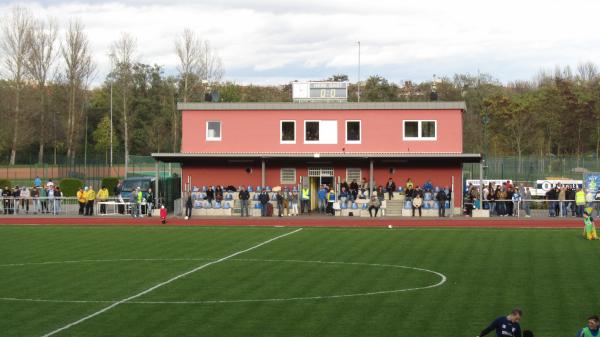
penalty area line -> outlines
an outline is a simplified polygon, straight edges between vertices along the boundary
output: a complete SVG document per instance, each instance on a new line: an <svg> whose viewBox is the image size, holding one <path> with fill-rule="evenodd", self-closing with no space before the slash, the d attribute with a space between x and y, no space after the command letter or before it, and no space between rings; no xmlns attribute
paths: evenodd
<svg viewBox="0 0 600 337"><path fill-rule="evenodd" d="M302 227L291 232L286 233L262 242L254 246L234 253L219 259L206 263L184 273L178 275L129 297L115 302L108 306L82 318L41 336L42 337L49 337L68 329L83 322L110 310L122 304L140 297L153 291L159 288L169 284L179 279L196 272L210 266L227 260L239 255L253 250L277 240L296 233L303 229Z"/></svg>

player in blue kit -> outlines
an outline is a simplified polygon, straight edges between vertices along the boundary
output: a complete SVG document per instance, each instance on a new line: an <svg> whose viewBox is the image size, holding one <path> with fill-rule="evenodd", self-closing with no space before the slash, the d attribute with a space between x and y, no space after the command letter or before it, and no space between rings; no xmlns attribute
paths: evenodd
<svg viewBox="0 0 600 337"><path fill-rule="evenodd" d="M503 316L496 319L486 328L477 336L482 337L495 330L496 332L496 337L522 337L521 327L519 323L522 315L522 310L515 307L508 316Z"/></svg>

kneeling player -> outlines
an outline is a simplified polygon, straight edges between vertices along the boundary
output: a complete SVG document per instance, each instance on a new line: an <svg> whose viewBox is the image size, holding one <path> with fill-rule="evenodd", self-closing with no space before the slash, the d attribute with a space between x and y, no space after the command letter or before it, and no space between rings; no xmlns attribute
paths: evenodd
<svg viewBox="0 0 600 337"><path fill-rule="evenodd" d="M583 236L588 240L598 240L598 236L595 227L593 220L593 219L588 212L589 211L585 211L584 214L584 229Z"/></svg>

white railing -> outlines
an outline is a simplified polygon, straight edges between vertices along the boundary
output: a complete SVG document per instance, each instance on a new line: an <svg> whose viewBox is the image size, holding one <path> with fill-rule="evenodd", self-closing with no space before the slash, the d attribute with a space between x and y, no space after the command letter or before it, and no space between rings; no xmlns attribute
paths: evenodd
<svg viewBox="0 0 600 337"><path fill-rule="evenodd" d="M140 204L127 201L113 197L101 201L96 198L91 205L79 203L76 197L59 197L55 198L49 197L0 197L0 215L43 215L72 216L89 214L96 215L131 215L133 213L141 215L147 214L154 206L144 201Z"/></svg>

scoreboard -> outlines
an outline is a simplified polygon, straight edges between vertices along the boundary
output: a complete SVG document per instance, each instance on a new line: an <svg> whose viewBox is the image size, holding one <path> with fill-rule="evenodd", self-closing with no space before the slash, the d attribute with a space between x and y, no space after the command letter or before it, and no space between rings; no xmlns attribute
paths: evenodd
<svg viewBox="0 0 600 337"><path fill-rule="evenodd" d="M292 82L293 102L346 102L348 97L348 82Z"/></svg>

